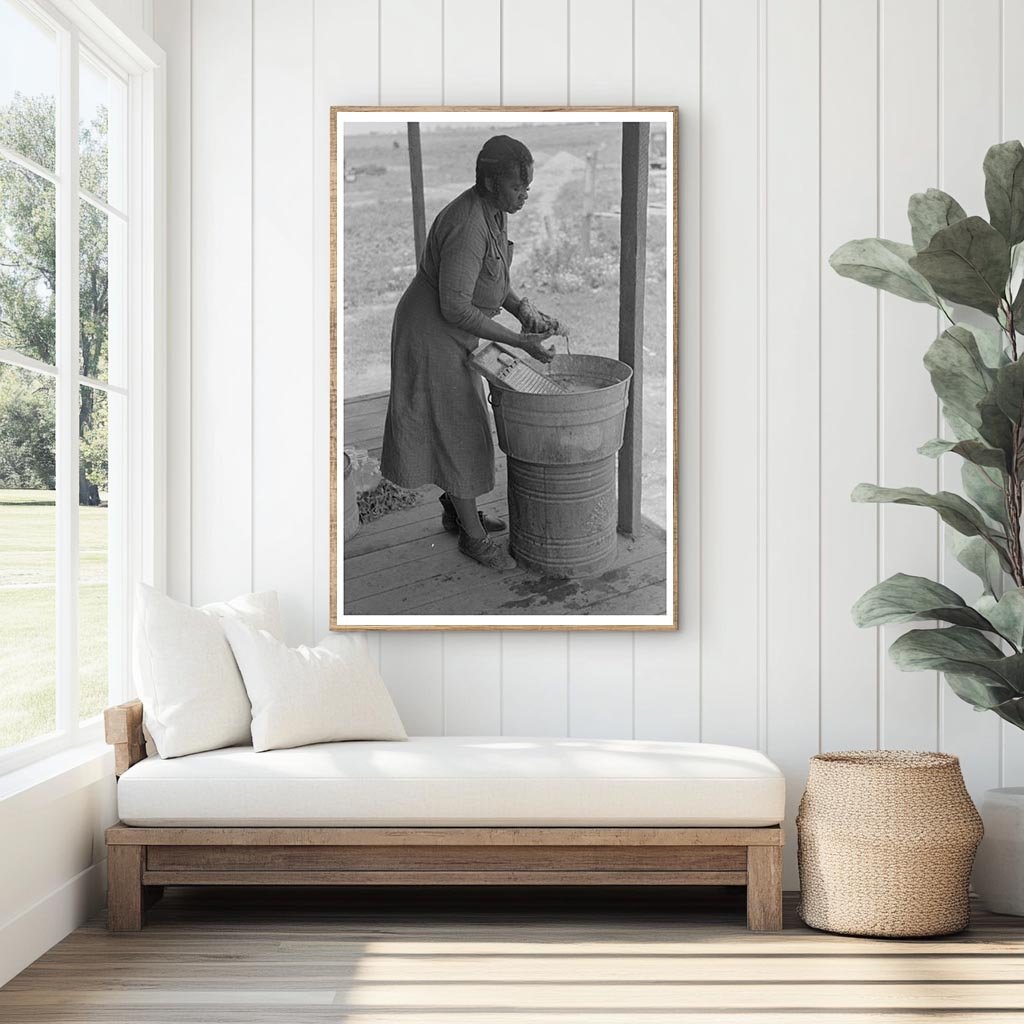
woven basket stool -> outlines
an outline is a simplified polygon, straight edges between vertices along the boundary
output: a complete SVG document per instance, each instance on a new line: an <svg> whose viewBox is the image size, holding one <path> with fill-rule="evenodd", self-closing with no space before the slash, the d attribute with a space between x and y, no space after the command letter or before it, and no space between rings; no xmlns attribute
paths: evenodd
<svg viewBox="0 0 1024 1024"><path fill-rule="evenodd" d="M808 782L797 815L799 869L801 892L798 914L807 925L820 930L858 936L913 937L945 935L963 930L969 923L969 882L975 852L983 834L982 821L964 786L958 758L948 754L882 750L824 753L811 758Z"/></svg>

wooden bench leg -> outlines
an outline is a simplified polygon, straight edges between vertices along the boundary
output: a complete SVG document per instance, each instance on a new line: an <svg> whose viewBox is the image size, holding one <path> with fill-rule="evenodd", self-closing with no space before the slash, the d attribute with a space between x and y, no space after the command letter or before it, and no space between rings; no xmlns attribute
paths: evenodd
<svg viewBox="0 0 1024 1024"><path fill-rule="evenodd" d="M747 925L749 930L763 932L782 930L782 848L778 846L749 846L747 850Z"/></svg>
<svg viewBox="0 0 1024 1024"><path fill-rule="evenodd" d="M108 845L108 929L113 932L138 931L143 927L145 894L142 882L144 846L118 845Z"/></svg>

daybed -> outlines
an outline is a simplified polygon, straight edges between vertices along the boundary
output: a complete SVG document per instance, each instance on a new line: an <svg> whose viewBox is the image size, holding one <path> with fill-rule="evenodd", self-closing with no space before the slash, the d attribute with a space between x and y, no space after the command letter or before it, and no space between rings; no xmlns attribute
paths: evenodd
<svg viewBox="0 0 1024 1024"><path fill-rule="evenodd" d="M146 907L160 897L164 885L392 885L509 884L542 885L735 885L747 887L747 925L756 932L781 929L781 858L785 792L783 773L761 753L737 747L677 742L495 737L413 737L405 742L339 742L255 753L251 747L234 747L171 758L147 757L140 702L132 701L105 712L106 737L115 747L120 822L107 830L110 930L140 930Z"/></svg>

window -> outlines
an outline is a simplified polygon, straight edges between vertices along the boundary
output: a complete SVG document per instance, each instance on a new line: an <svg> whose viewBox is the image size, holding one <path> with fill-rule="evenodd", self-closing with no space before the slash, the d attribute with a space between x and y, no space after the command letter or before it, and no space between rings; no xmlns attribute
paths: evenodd
<svg viewBox="0 0 1024 1024"><path fill-rule="evenodd" d="M154 172L153 60L119 49L94 18L76 21L35 0L0 0L0 769L5 771L101 734L101 711L130 694L128 629L131 581L152 574L154 501L153 440L155 434L153 374L155 308L152 287L157 267L152 212Z"/></svg>

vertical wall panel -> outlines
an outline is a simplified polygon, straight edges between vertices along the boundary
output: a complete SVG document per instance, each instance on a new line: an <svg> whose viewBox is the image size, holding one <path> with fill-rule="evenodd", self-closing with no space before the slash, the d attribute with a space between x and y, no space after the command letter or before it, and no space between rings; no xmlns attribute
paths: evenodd
<svg viewBox="0 0 1024 1024"><path fill-rule="evenodd" d="M633 734L632 665L632 635L617 633L574 633L569 635L569 724L568 735L580 737L600 737L631 738Z"/></svg>
<svg viewBox="0 0 1024 1024"><path fill-rule="evenodd" d="M252 587L252 150L251 146L252 28L250 7L227 0L205 0L192 6L192 269L191 280L192 336L191 387L192 467L191 575L193 600L198 603L230 598Z"/></svg>
<svg viewBox="0 0 1024 1024"><path fill-rule="evenodd" d="M148 34L147 17L151 20L150 0L143 1L139 0L96 0L96 5L103 13L120 27L128 31L143 32Z"/></svg>
<svg viewBox="0 0 1024 1024"><path fill-rule="evenodd" d="M937 0L883 0L881 26L881 237L908 241L907 203L910 195L935 183L938 169L937 106ZM937 333L937 315L931 307L883 294L881 301L881 483L886 486L917 486L933 493L938 483L935 463L917 454L916 448L937 433L938 406L921 362L925 350ZM881 668L882 747L936 750L938 742L938 685L935 673L903 673L883 656ZM903 506L882 506L881 578L900 572L937 579L939 536L934 512ZM886 649L905 629L894 625L882 629ZM864 522L870 525L873 509L863 505Z"/></svg>
<svg viewBox="0 0 1024 1024"><path fill-rule="evenodd" d="M941 153L938 183L970 212L985 215L983 161L986 150L999 137L999 64L991 58L999 40L1000 0L944 0L940 6L940 131ZM943 681L940 691L942 706L940 748L958 754L969 788L976 799L987 789L1000 784L999 718L992 714L981 715L957 697ZM981 593L978 580L957 562L944 541L941 580L971 602ZM961 493L960 458L949 454L940 459L940 488ZM975 311L957 309L957 319L970 320L995 329L995 321ZM926 374L920 372L915 387L931 388ZM965 66L972 69L969 75L962 74ZM950 529L940 524L943 535Z"/></svg>
<svg viewBox="0 0 1024 1024"><path fill-rule="evenodd" d="M567 104L568 57L567 0L503 0L502 47L503 103L507 105L522 104Z"/></svg>
<svg viewBox="0 0 1024 1024"><path fill-rule="evenodd" d="M502 732L507 735L568 736L568 647L566 634L547 632L532 633L518 632L504 635L502 645Z"/></svg>
<svg viewBox="0 0 1024 1024"><path fill-rule="evenodd" d="M637 633L635 640L635 726L637 738L698 740L700 727L700 439L701 435L700 342L701 207L700 202L700 53L701 23L700 0L638 0L635 7L635 104L680 106L679 178L680 186L679 234L680 294L678 354L679 402L679 506L677 513L680 559L680 631L672 633Z"/></svg>
<svg viewBox="0 0 1024 1024"><path fill-rule="evenodd" d="M380 669L401 718L409 735L444 735L443 636L438 632L418 634L406 634L399 638L404 642L381 643ZM395 636L388 636L386 640L395 641Z"/></svg>
<svg viewBox="0 0 1024 1024"><path fill-rule="evenodd" d="M443 77L441 15L441 0L389 0L381 4L381 100L382 104L436 105L441 103ZM382 671L404 718L407 709L414 716L415 730L420 733L443 734L445 726L444 659L445 637L440 633L395 633L382 634L380 642ZM409 187L405 180L400 187ZM497 706L496 691L493 704Z"/></svg>
<svg viewBox="0 0 1024 1024"><path fill-rule="evenodd" d="M501 635L497 633L451 634L443 638L443 667L444 733L448 735L496 735L502 733L501 710L501 688L502 676Z"/></svg>
<svg viewBox="0 0 1024 1024"><path fill-rule="evenodd" d="M501 103L501 0L443 0L444 31L443 102L448 105L497 105Z"/></svg>
<svg viewBox="0 0 1024 1024"><path fill-rule="evenodd" d="M631 5L625 0L600 0L583 4L570 5L569 63L570 67L570 101L576 105L611 104L629 105L632 101L632 63L631 30ZM632 732L633 634L619 631L581 644L579 634L569 636L570 723L575 735L602 735L601 728L614 730L606 735L630 736ZM599 668L593 657L594 650L600 650L605 664ZM630 713L624 722L620 711L628 705Z"/></svg>
<svg viewBox="0 0 1024 1024"><path fill-rule="evenodd" d="M381 103L385 105L410 104L437 104L441 102L442 65L442 0L381 0Z"/></svg>
<svg viewBox="0 0 1024 1024"><path fill-rule="evenodd" d="M191 4L157 0L154 9L154 35L168 56L166 70L167 134L172 143L166 146L167 232L166 265L167 269L166 404L167 509L166 514L167 589L170 596L188 604L191 600L191 524L193 507L191 489L191 393L190 382L191 354L191 101Z"/></svg>
<svg viewBox="0 0 1024 1024"><path fill-rule="evenodd" d="M445 38L443 77L444 99L449 104L464 103L474 105L499 101L501 80L500 3L496 0L444 0ZM444 637L444 673L445 731L452 734L484 735L501 732L501 634L496 631L466 633L451 632ZM473 166L466 166L464 178L472 181ZM490 133L485 127L479 132L481 144ZM424 144L428 154L425 163L430 164L428 135ZM502 534L500 543L507 543L507 534ZM428 169L426 185L430 185Z"/></svg>
<svg viewBox="0 0 1024 1024"><path fill-rule="evenodd" d="M937 573L940 548L934 516L922 510L851 505L848 490L861 479L936 488L936 467L914 450L937 430L937 412L920 359L938 326L935 314L897 299L877 297L827 270L826 256L843 241L872 234L907 239L906 202L910 193L939 183L980 211L981 152L999 134L998 105L1007 137L1024 135L1018 100L1024 84L1012 44L1024 28L1019 5L983 0L821 0L821 54L813 0L601 0L490 0L482 6L462 0L255 1L255 28L247 4L206 0L177 8L175 31L189 35L181 17L191 8L192 94L179 61L171 104L171 238L169 577L176 592L202 602L258 585L281 589L293 639L316 639L327 625L328 107L332 104L505 102L573 103L679 103L681 110L681 416L682 633L676 634L382 634L369 639L410 731L667 736L766 747L786 767L795 798L816 728L816 630L821 642L821 743L827 748L873 745L879 709L884 746L933 747L941 741L962 757L972 791L997 781L999 730L937 687L935 676L899 674L878 655L874 634L851 627L848 606L881 572ZM1003 730L1005 780L1024 783L1024 740L1015 730ZM284 316L294 329L289 364L274 364ZM296 478L294 505L274 485L282 466ZM273 285L313 302L274 303ZM280 431L263 419L277 394ZM191 204L192 239L175 211ZM816 158L820 132L820 231ZM169 16L156 5L157 28Z"/></svg>
<svg viewBox="0 0 1024 1024"><path fill-rule="evenodd" d="M1002 76L999 110L1001 117L998 140L1024 140L1024 105L1019 101L1024 94L1024 62L1020 61L1019 42L1024 36L1024 6L1014 0L1003 0L1001 25L1002 31L1000 68ZM1001 723L1002 757L1002 786L1024 786L1024 732L1008 723Z"/></svg>
<svg viewBox="0 0 1024 1024"><path fill-rule="evenodd" d="M819 274L819 41L818 0L777 0L767 7L766 117L768 127L766 161L768 204L766 223L767 293L766 436L767 453L766 708L766 750L787 775L787 822L794 819L806 775L808 758L819 751L819 630L805 612L819 607ZM784 851L789 872L795 872L796 848L791 842Z"/></svg>
<svg viewBox="0 0 1024 1024"><path fill-rule="evenodd" d="M858 630L849 611L858 596L877 582L878 512L850 501L850 493L857 482L877 480L877 326L878 298L875 291L835 274L827 264L828 256L845 241L877 235L877 0L824 0L821 10L821 360L821 745L823 750L875 748L878 736L878 631Z"/></svg>
<svg viewBox="0 0 1024 1024"><path fill-rule="evenodd" d="M576 105L629 105L633 90L633 33L631 0L577 0L569 6L569 102Z"/></svg>
<svg viewBox="0 0 1024 1024"><path fill-rule="evenodd" d="M329 110L334 105L367 105L379 102L378 32L378 0L349 0L343 7L332 0L314 0L314 33L311 42L314 70L314 101L312 115L314 128L313 209L314 311L313 374L308 393L313 412L313 432L309 442L315 471L312 495L313 513L314 568L309 599L313 608L314 634L317 638L327 630L332 617L329 607L329 405L330 370L329 365ZM372 651L379 656L379 641L373 640Z"/></svg>
<svg viewBox="0 0 1024 1024"><path fill-rule="evenodd" d="M319 137L321 125L327 125L328 111L321 105L372 105L380 102L380 81L378 33L379 25L379 0L347 0L343 6L329 0L314 0L314 33L312 41L318 94L315 115Z"/></svg>
<svg viewBox="0 0 1024 1024"><path fill-rule="evenodd" d="M315 264L313 246L314 204L313 187L314 132L312 40L313 36L313 0L285 3L280 0L254 0L253 13L253 586L278 591L286 637L290 643L313 643L318 637L308 596L314 572L314 509L309 497L313 494L315 469L310 438L315 424L310 396L315 349L320 343L313 330Z"/></svg>
<svg viewBox="0 0 1024 1024"><path fill-rule="evenodd" d="M502 94L504 104L565 104L567 99L568 65L567 0L505 0L502 4ZM517 633L506 634L503 639L502 662L502 723L504 733L512 735L566 735L568 728L568 635L563 633Z"/></svg>
<svg viewBox="0 0 1024 1024"><path fill-rule="evenodd" d="M381 649L379 632L370 632L365 635L367 646L370 656L379 666L380 662L380 655Z"/></svg>
<svg viewBox="0 0 1024 1024"><path fill-rule="evenodd" d="M758 9L755 0L727 0L703 5L701 113L702 270L701 275L701 500L702 558L701 621L702 663L702 740L758 747L759 736L758 596L759 495L758 490L758 326L759 238Z"/></svg>

